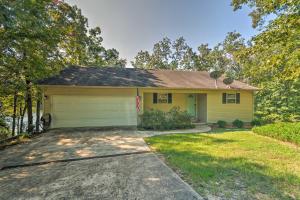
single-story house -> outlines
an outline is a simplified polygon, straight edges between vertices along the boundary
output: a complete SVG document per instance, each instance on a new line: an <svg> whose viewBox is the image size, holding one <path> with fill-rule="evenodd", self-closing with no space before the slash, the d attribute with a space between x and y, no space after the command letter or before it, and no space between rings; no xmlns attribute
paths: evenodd
<svg viewBox="0 0 300 200"><path fill-rule="evenodd" d="M38 84L43 88L44 101L43 105L44 113L49 113L52 117L51 128L70 127L137 126L138 122L138 117L144 110L153 109L157 109L167 111L176 106L192 115L195 121L210 123L214 123L219 120L223 120L229 122L239 119L245 122L250 122L253 118L253 100L254 94L257 88L236 80L229 86L223 83L224 77L220 77L217 81L211 78L209 72L199 71L149 70L130 68L106 67L90 67L70 66L61 71L58 75L42 80Z"/></svg>

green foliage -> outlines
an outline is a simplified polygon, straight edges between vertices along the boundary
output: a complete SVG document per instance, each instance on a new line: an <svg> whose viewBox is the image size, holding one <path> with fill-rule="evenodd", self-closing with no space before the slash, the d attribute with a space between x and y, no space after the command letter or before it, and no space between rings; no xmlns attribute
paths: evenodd
<svg viewBox="0 0 300 200"><path fill-rule="evenodd" d="M179 69L194 69L194 53L191 47L186 44L185 39L181 37L172 42L167 36L160 41L153 46L153 50L152 54L147 51L141 51L136 55L135 60L131 62L133 66L137 68L152 69L170 69L174 70Z"/></svg>
<svg viewBox="0 0 300 200"><path fill-rule="evenodd" d="M272 13L277 15L281 15L293 13L298 13L299 11L300 0L282 1L279 0L275 1L271 1L251 0L232 0L231 6L232 5L233 6L235 11L242 8L242 6L247 6L253 9L249 15L252 19L252 25L255 29L257 26L261 26L263 25L265 21L265 17Z"/></svg>
<svg viewBox="0 0 300 200"><path fill-rule="evenodd" d="M227 124L227 122L222 120L218 120L217 123L219 128L225 128Z"/></svg>
<svg viewBox="0 0 300 200"><path fill-rule="evenodd" d="M261 126L262 124L261 120L257 119L253 119L251 122L251 126Z"/></svg>
<svg viewBox="0 0 300 200"><path fill-rule="evenodd" d="M8 127L8 125L6 123L4 118L2 117L0 117L0 127Z"/></svg>
<svg viewBox="0 0 300 200"><path fill-rule="evenodd" d="M192 128L194 127L191 120L192 120L191 116L186 112L182 111L180 111L179 107L174 107L168 112L164 112L156 109L146 110L144 112L141 116L141 122L140 127L144 129L157 130L168 130L177 129Z"/></svg>
<svg viewBox="0 0 300 200"><path fill-rule="evenodd" d="M37 80L45 78L55 74L67 65L71 64L88 65L96 65L101 66L106 65L124 67L127 61L119 58L119 52L115 49L105 49L102 45L101 29L97 27L89 29L87 18L82 15L81 10L63 1L44 0L20 1L1 0L0 7L0 90L0 99L3 103L3 113L7 116L12 116L13 105L12 101L15 94L18 97L17 104L18 117L26 104L28 117L28 127L32 129L32 104L38 97L39 90L35 84Z"/></svg>
<svg viewBox="0 0 300 200"><path fill-rule="evenodd" d="M188 128L192 128L194 127L192 123L192 118L188 113L184 111L180 111L180 108L178 107L173 107L170 111L166 113L166 129L179 129Z"/></svg>
<svg viewBox="0 0 300 200"><path fill-rule="evenodd" d="M235 32L229 32L225 38L224 42L218 44L212 48L208 48L208 44L201 44L198 48L198 52L194 52L192 48L186 44L185 40L182 36L173 42L167 37L155 44L154 45L152 53L145 51L140 51L135 57L134 61L132 61L132 65L137 68L152 69L163 69L180 70L184 69L188 70L215 71L220 71L225 72L228 76L233 77L240 79L242 75L241 68L240 64L233 59L238 51L245 47L244 40L239 33Z"/></svg>
<svg viewBox="0 0 300 200"><path fill-rule="evenodd" d="M252 130L253 132L258 134L267 136L271 137L284 141L286 141L294 143L300 145L300 122L297 123L281 122L280 123L270 124L259 127L254 127Z"/></svg>
<svg viewBox="0 0 300 200"><path fill-rule="evenodd" d="M300 39L299 37L300 33L299 8L300 0L286 1L269 1L247 0L243 1L237 0L232 0L232 4L235 10L239 9L243 6L249 6L253 11L249 14L252 18L254 27L259 27L263 30L251 39L248 46L236 53L236 61L243 66L243 74L252 85L258 86L261 90L257 93L255 101L256 103L256 115L260 116L262 120L268 122L297 120L300 115L300 53L299 49ZM273 14L274 20L266 22L263 20L271 14Z"/></svg>
<svg viewBox="0 0 300 200"><path fill-rule="evenodd" d="M0 140L2 140L8 138L10 135L8 128L0 126Z"/></svg>
<svg viewBox="0 0 300 200"><path fill-rule="evenodd" d="M4 117L0 116L0 140L2 140L8 138L10 134L9 133L8 125L6 123Z"/></svg>
<svg viewBox="0 0 300 200"><path fill-rule="evenodd" d="M149 129L158 130L164 129L164 126L166 122L165 115L165 114L163 111L151 109L152 110L145 110L143 114L141 116L141 124L140 126L145 129Z"/></svg>
<svg viewBox="0 0 300 200"><path fill-rule="evenodd" d="M237 119L232 122L233 126L237 127L238 128L242 128L244 126L244 122L238 119Z"/></svg>

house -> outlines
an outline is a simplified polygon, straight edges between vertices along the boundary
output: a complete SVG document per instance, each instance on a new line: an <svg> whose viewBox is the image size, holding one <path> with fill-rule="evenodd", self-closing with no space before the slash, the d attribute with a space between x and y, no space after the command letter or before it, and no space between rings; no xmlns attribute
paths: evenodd
<svg viewBox="0 0 300 200"><path fill-rule="evenodd" d="M44 113L50 113L52 117L51 128L68 127L119 126L137 126L138 122L138 117L144 110L153 109L159 109L165 111L169 110L175 106L179 106L181 110L186 110L197 121L209 123L214 123L220 120L231 122L237 118L245 122L250 122L253 118L253 96L257 88L236 80L229 86L223 83L223 76L217 80L210 78L209 72L191 71L148 70L128 68L106 67L87 67L71 66L61 71L60 74L40 81L39 84L42 87L44 96Z"/></svg>

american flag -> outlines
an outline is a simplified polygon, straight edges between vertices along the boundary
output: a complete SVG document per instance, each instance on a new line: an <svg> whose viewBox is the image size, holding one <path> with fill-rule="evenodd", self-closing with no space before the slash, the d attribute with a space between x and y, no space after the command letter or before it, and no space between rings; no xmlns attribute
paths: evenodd
<svg viewBox="0 0 300 200"><path fill-rule="evenodd" d="M140 112L140 96L136 96L136 106L137 112Z"/></svg>

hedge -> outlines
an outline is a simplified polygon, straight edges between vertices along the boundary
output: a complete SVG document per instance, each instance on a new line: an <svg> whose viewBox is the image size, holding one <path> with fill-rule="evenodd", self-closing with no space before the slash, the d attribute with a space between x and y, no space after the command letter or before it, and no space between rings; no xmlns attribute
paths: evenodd
<svg viewBox="0 0 300 200"><path fill-rule="evenodd" d="M153 109L149 110L145 110L143 114L141 116L141 123L139 126L139 128L150 130L165 130L182 129L193 128L194 126L192 123L192 118L186 111L182 111L177 107L173 107L170 111L166 112L164 112L160 110Z"/></svg>
<svg viewBox="0 0 300 200"><path fill-rule="evenodd" d="M300 122L293 123L291 122L280 122L278 123L265 125L260 127L254 127L252 130L253 132L258 134L275 138L280 140L294 143L298 145L300 145Z"/></svg>

